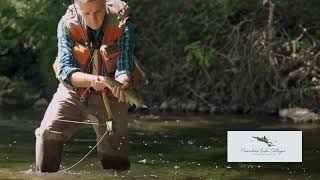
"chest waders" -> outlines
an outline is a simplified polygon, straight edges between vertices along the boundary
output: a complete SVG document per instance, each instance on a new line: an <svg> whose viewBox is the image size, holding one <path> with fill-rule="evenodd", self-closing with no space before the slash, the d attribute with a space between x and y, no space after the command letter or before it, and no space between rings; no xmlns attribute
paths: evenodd
<svg viewBox="0 0 320 180"><path fill-rule="evenodd" d="M50 125L48 125L49 128L44 129L38 128L35 133L37 138L36 143L36 171L45 172L57 172L59 169L63 147L64 143L71 137L69 137L61 132L54 130L50 128ZM111 168L114 169L125 170L130 167L130 163L127 158L123 158L115 156L103 156L101 160L102 164L105 169ZM107 114L108 120L105 125L105 132L99 140L94 147L96 147L103 139L106 134L112 134L113 132L112 124L113 116L110 105L110 101L104 91L102 95L103 102L106 114ZM98 75L99 72L97 68L98 66L98 52L97 48L92 48L92 44L90 44L90 51L89 55L90 59L88 66L92 63L92 74ZM45 116L44 119L49 119L51 112L46 112ZM94 148L91 149L89 153L71 168L81 162ZM49 122L42 121L41 125L48 123L53 123ZM85 39L87 47L89 45L87 39ZM49 106L57 105L51 102ZM83 102L83 97L81 97L79 101ZM68 123L64 125L74 124L72 123ZM48 107L47 111L53 109L48 109L51 107ZM82 28L82 32L84 35L84 31ZM78 12L76 13L78 17L79 20ZM92 58L95 57L95 60ZM98 35L100 34L98 31ZM59 100L56 101L59 102Z"/></svg>

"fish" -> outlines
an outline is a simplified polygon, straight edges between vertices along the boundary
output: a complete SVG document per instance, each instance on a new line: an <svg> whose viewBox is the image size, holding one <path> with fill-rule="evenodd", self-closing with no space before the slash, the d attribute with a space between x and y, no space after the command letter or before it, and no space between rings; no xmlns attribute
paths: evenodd
<svg viewBox="0 0 320 180"><path fill-rule="evenodd" d="M264 135L262 138L253 136L251 136L259 141L266 143L269 147L274 146L276 146L271 143L273 142L270 142Z"/></svg>
<svg viewBox="0 0 320 180"><path fill-rule="evenodd" d="M137 109L138 108L148 108L145 104L143 100L138 94L136 90L132 88L128 88L123 90L122 91L125 97L126 101L129 105L135 105ZM111 87L121 87L122 85L123 84L119 82L114 79L113 79L109 77L104 77L105 81L105 83Z"/></svg>

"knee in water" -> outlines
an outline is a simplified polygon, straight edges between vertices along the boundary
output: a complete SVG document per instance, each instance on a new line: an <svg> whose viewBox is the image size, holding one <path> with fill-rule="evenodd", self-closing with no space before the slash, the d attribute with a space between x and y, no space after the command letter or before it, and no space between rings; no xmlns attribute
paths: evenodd
<svg viewBox="0 0 320 180"><path fill-rule="evenodd" d="M101 158L100 156L101 163L104 169L110 169L123 171L125 170L129 170L130 168L130 162L128 158L114 156L104 155Z"/></svg>

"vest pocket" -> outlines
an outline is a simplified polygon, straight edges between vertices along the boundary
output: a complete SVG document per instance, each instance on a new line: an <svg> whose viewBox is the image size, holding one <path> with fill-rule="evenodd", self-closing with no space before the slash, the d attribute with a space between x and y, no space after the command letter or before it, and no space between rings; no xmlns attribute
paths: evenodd
<svg viewBox="0 0 320 180"><path fill-rule="evenodd" d="M100 47L100 51L103 62L108 73L110 73L115 72L116 66L116 60L119 55L120 55L121 51L121 49L119 45L115 43L108 43L110 44L105 44Z"/></svg>
<svg viewBox="0 0 320 180"><path fill-rule="evenodd" d="M88 47L85 46L80 44L81 43L75 42L72 52L73 53L73 57L80 66L80 69L83 71L85 71L87 68L89 60L89 51Z"/></svg>

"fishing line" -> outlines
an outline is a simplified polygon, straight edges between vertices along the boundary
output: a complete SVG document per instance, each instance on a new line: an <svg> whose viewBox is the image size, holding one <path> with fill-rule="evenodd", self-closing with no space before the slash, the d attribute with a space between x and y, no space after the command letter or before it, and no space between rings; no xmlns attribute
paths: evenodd
<svg viewBox="0 0 320 180"><path fill-rule="evenodd" d="M86 73L87 73L89 69L88 67L92 64L93 68L97 71L97 68L93 62L93 58L94 56L92 55L94 51L92 43L90 43L90 48L89 46L89 42L85 33L83 25L79 15L75 4L75 0L73 0L73 5L76 16L81 28L81 31L85 41L85 46L89 48L89 58L90 60L86 69ZM84 93L81 95L80 100L82 103L85 99L85 97L84 96L90 88L91 87L87 87ZM63 4L69 11L73 12L73 10L68 7L64 2ZM96 39L95 37L96 40L98 36L99 35L102 28L100 27L96 35ZM97 77L98 79L98 74Z"/></svg>
<svg viewBox="0 0 320 180"><path fill-rule="evenodd" d="M75 1L73 0L74 4L73 4L76 14L78 20L81 27L81 30L85 40L86 46L90 49L89 56L90 59L88 67L91 63L92 63L94 69L97 71L97 68L96 68L94 63L91 62L93 61L93 55L90 53L93 53L92 43L91 42L91 47L88 46L88 41L84 31L82 23L79 16L76 8ZM71 166L67 168L60 171L66 172L81 163L84 159L88 157L92 151L96 148L103 139L107 133L108 135L109 133L106 129L106 131L102 136L100 139L90 151L82 158L77 162ZM90 124L101 125L103 124L82 122L73 121L63 120L58 120L61 121L72 123L86 124ZM98 37L99 33L102 28L100 27L98 32L96 36ZM85 92L87 92L88 89L89 91L89 87L88 87ZM68 8L71 12L72 12L72 10ZM79 98L82 99L83 99L83 97ZM107 126L107 124L103 125L106 126ZM88 68L87 66L87 70L88 72ZM98 75L97 76L98 78ZM84 97L84 94L83 95Z"/></svg>
<svg viewBox="0 0 320 180"><path fill-rule="evenodd" d="M91 122L83 122L77 121L63 120L55 120L58 121L71 123L82 124L92 125L107 126L106 124L103 124Z"/></svg>
<svg viewBox="0 0 320 180"><path fill-rule="evenodd" d="M61 171L66 172L71 169L73 168L82 162L85 158L89 156L92 151L96 148L103 139L108 132L107 130L102 136L100 139L92 149L82 158L76 163L73 165L60 171L61 173Z"/></svg>

